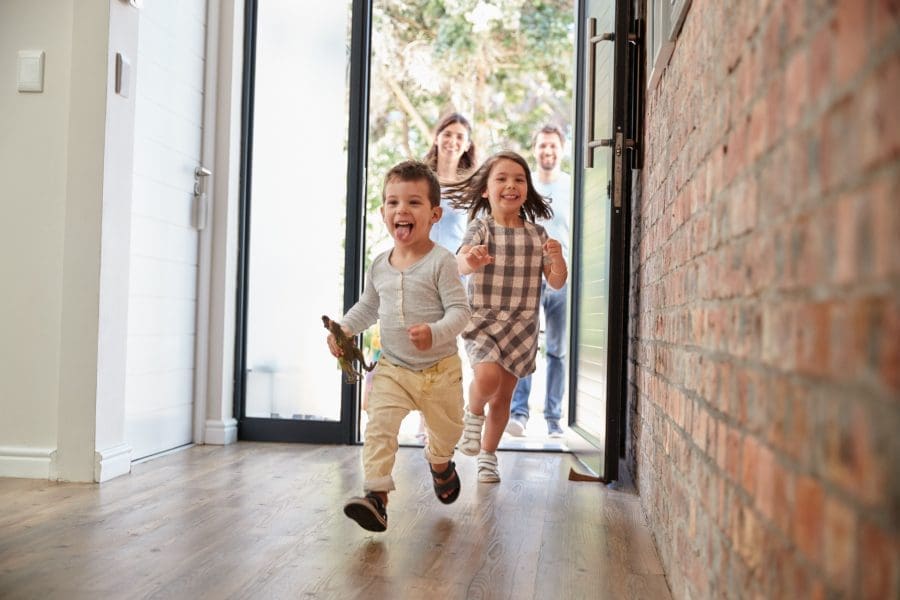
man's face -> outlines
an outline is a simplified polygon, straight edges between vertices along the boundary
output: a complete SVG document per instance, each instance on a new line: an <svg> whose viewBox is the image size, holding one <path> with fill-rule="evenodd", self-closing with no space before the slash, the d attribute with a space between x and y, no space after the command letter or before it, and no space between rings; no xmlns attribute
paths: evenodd
<svg viewBox="0 0 900 600"><path fill-rule="evenodd" d="M536 138L534 148L534 157L539 168L544 171L552 171L558 166L562 153L562 146L561 141L558 135L554 133L539 132Z"/></svg>

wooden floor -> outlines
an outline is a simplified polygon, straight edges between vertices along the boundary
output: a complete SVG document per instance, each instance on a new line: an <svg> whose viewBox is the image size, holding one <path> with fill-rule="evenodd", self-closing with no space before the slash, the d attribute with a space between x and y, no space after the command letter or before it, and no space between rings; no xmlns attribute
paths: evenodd
<svg viewBox="0 0 900 600"><path fill-rule="evenodd" d="M429 600L489 598L587 599L670 598L670 594L636 496L595 483L569 482L566 476L574 461L568 454L500 453L502 484L475 484L474 459L458 457L464 488L457 503L445 507L434 498L421 450L402 448L394 471L398 489L389 499L389 531L377 535L363 530L341 513L345 497L359 493L362 479L358 447L241 443L230 446L199 446L134 466L133 473L100 485L54 483L42 480L0 479L0 598L369 598L374 599L425 598Z"/></svg>

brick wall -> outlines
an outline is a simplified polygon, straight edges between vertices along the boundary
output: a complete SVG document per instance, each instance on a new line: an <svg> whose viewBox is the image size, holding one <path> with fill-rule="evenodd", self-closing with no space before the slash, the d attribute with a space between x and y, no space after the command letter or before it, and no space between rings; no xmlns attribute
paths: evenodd
<svg viewBox="0 0 900 600"><path fill-rule="evenodd" d="M694 0L666 72L647 98L645 156L633 211L633 237L628 456L675 598L900 598L900 155L900 0Z"/></svg>

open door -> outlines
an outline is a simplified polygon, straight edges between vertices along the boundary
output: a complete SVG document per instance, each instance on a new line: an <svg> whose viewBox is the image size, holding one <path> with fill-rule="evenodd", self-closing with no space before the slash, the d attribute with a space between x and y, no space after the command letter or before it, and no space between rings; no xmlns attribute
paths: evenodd
<svg viewBox="0 0 900 600"><path fill-rule="evenodd" d="M632 0L587 0L582 3L579 18L579 80L577 88L576 116L581 129L581 148L575 150L576 200L574 209L572 344L570 411L574 419L572 427L594 446L587 463L604 482L618 479L618 461L625 431L623 401L625 397L626 319L628 280L628 245L630 221L630 181L634 144L626 103L630 101L631 68L635 65L636 43Z"/></svg>

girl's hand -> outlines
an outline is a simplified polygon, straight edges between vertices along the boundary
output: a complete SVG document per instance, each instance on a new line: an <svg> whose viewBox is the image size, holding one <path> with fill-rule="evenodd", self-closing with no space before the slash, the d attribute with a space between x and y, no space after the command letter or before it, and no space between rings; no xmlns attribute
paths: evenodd
<svg viewBox="0 0 900 600"><path fill-rule="evenodd" d="M551 265L564 265L564 260L562 256L562 245L556 240L551 238L547 240L543 246L543 251L551 260Z"/></svg>
<svg viewBox="0 0 900 600"><path fill-rule="evenodd" d="M493 262L493 257L489 255L487 246L485 245L472 246L465 254L464 258L467 264L473 271Z"/></svg>
<svg viewBox="0 0 900 600"><path fill-rule="evenodd" d="M433 346L433 341L431 329L428 324L417 324L409 327L407 330L410 342L419 350L424 351L428 350Z"/></svg>

